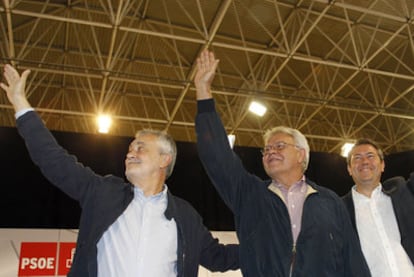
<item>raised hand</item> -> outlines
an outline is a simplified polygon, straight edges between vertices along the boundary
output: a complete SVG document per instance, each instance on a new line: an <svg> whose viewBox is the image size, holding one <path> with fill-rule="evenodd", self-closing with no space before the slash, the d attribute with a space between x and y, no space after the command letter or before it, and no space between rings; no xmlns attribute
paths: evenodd
<svg viewBox="0 0 414 277"><path fill-rule="evenodd" d="M7 83L0 83L0 87L5 91L10 102L13 106L16 112L23 109L31 107L27 100L25 92L26 81L29 74L31 70L26 70L20 75L14 67L8 64L4 65L4 71L3 75Z"/></svg>
<svg viewBox="0 0 414 277"><path fill-rule="evenodd" d="M210 90L212 81L213 81L215 74L219 61L218 59L215 59L214 53L208 50L204 50L197 59L197 71L194 80L195 86L197 90L197 100L212 98L211 92Z"/></svg>

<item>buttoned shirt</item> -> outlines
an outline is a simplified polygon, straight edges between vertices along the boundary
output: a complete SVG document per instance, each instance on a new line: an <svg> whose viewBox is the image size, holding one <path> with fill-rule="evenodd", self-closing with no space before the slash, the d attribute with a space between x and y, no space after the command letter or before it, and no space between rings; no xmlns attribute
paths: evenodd
<svg viewBox="0 0 414 277"><path fill-rule="evenodd" d="M164 214L167 204L167 185L160 194L146 197L141 189L134 187L134 198L122 215L107 229L98 243L98 277L158 277L162 276L169 277L177 276L177 230L175 220L167 220Z"/></svg>
<svg viewBox="0 0 414 277"><path fill-rule="evenodd" d="M354 203L356 225L361 244L362 250L372 275L380 277L414 277L414 267L401 244L401 238L393 208L391 198L382 192L382 186L378 185L373 191L370 198L356 191L355 185L352 190L352 195Z"/></svg>
<svg viewBox="0 0 414 277"><path fill-rule="evenodd" d="M278 183L275 181L272 182L272 185L276 187L281 193L283 197L282 199L286 205L289 215L291 223L291 227L293 238L294 244L296 244L297 239L301 229L301 225L303 208L304 202L306 198L307 192L307 186L305 181L305 177L303 175L302 179L297 182L288 188L283 185Z"/></svg>

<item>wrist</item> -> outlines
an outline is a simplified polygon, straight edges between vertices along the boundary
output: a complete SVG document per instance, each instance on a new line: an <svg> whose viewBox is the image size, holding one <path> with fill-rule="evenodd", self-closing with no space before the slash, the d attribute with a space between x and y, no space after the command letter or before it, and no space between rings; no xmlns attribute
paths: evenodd
<svg viewBox="0 0 414 277"><path fill-rule="evenodd" d="M210 91L210 86L206 85L196 85L196 92L197 100L200 100L212 98L211 89Z"/></svg>
<svg viewBox="0 0 414 277"><path fill-rule="evenodd" d="M16 113L23 110L32 108L28 101L25 99L21 99L23 100L15 101L14 100L13 106Z"/></svg>

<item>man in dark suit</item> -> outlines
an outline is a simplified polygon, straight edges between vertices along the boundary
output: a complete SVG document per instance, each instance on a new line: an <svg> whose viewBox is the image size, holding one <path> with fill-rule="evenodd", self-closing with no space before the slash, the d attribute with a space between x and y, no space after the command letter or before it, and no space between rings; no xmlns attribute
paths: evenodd
<svg viewBox="0 0 414 277"><path fill-rule="evenodd" d="M395 177L387 180L381 184L381 176L385 166L383 152L375 142L369 139L359 139L350 152L347 159L348 171L355 183L350 192L343 198L350 214L354 227L358 233L363 252L371 272L372 276L403 277L414 277L414 222L413 218L414 212L414 173L412 173L408 181L401 177Z"/></svg>

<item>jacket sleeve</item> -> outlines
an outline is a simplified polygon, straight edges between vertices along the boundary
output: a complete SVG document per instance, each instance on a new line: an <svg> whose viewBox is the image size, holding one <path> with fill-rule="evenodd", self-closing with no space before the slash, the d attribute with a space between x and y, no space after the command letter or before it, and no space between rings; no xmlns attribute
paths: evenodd
<svg viewBox="0 0 414 277"><path fill-rule="evenodd" d="M204 100L198 101L198 112L195 123L197 138L198 153L201 161L210 179L224 201L231 210L237 215L239 210L241 199L241 190L246 195L246 187L260 180L259 178L247 172L238 156L231 150L226 132L219 116L215 110L215 105L213 99Z"/></svg>
<svg viewBox="0 0 414 277"><path fill-rule="evenodd" d="M202 247L200 255L200 264L204 267L214 272L217 271L223 272L229 270L236 270L240 268L239 261L239 244L223 244L219 243L218 239L214 238L208 230L203 226L202 235Z"/></svg>
<svg viewBox="0 0 414 277"><path fill-rule="evenodd" d="M78 162L75 156L69 155L66 150L61 147L50 132L45 126L37 113L31 111L18 118L16 123L19 133L24 140L32 161L39 167L43 175L53 184L74 199L80 202L81 207L87 191L93 188L87 184L90 184L97 181L101 176L97 175L90 169Z"/></svg>

